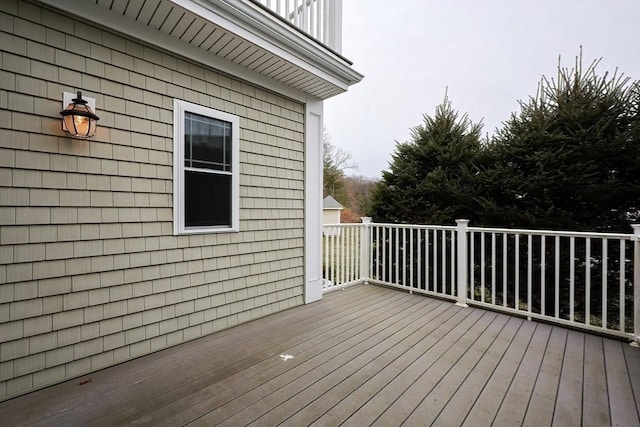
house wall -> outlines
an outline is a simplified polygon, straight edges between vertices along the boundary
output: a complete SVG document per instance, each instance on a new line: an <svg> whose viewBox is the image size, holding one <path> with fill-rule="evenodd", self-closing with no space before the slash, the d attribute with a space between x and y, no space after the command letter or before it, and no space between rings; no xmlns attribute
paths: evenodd
<svg viewBox="0 0 640 427"><path fill-rule="evenodd" d="M4 0L0 3L0 400L70 378L303 303L304 275L304 105L265 91L177 57L30 3ZM240 233L173 236L172 217L172 126L174 97L240 116ZM78 91L95 98L99 118L97 135L89 140L71 139L61 129L62 93Z"/></svg>
<svg viewBox="0 0 640 427"><path fill-rule="evenodd" d="M337 209L323 209L322 220L322 224L339 224L340 222L340 216L341 210Z"/></svg>

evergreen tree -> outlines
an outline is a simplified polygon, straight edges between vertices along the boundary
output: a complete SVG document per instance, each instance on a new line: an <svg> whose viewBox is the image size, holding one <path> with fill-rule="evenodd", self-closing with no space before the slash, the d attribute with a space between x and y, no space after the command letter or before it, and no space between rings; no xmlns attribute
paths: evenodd
<svg viewBox="0 0 640 427"><path fill-rule="evenodd" d="M433 117L425 115L423 124L414 128L411 133L411 141L397 144L389 169L383 172L383 177L375 189L370 213L376 222L413 223L418 224L450 223L457 218L475 218L478 202L476 195L479 189L476 185L478 169L475 163L479 157L481 146L480 139L482 124L473 124L466 114L459 118L458 112L453 109L450 101L445 97L444 102L438 106Z"/></svg>
<svg viewBox="0 0 640 427"><path fill-rule="evenodd" d="M484 221L496 225L521 227L629 232L628 222L637 218L640 207L640 146L639 85L615 74L599 76L595 72L597 61L583 71L580 58L572 70L559 67L557 80L542 80L536 97L521 105L521 112L512 116L498 133L488 151L493 165L482 173L483 186L491 195L484 207Z"/></svg>

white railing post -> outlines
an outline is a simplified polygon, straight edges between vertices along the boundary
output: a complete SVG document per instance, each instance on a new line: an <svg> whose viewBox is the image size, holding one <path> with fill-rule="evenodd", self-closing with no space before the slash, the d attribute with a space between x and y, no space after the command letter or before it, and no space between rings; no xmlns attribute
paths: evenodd
<svg viewBox="0 0 640 427"><path fill-rule="evenodd" d="M463 307L468 307L467 303L468 277L468 260L467 237L467 231L469 220L460 219L456 221L457 227L456 231L457 249L457 286L458 292L456 305Z"/></svg>
<svg viewBox="0 0 640 427"><path fill-rule="evenodd" d="M633 270L634 274L633 278L633 288L634 300L633 304L634 308L634 340L632 345L636 346L640 346L640 224L633 224L632 226L634 233L633 241L634 243L634 261Z"/></svg>
<svg viewBox="0 0 640 427"><path fill-rule="evenodd" d="M370 217L361 217L362 224L360 230L360 280L364 280L365 283L367 283L370 276L370 267L369 263L370 257L371 247L370 243L371 239L371 230L370 226L372 218Z"/></svg>

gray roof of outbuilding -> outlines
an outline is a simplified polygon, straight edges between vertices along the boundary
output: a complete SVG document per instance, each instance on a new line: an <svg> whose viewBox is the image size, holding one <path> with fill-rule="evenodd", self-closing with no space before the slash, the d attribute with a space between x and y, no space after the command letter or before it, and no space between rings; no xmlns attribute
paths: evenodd
<svg viewBox="0 0 640 427"><path fill-rule="evenodd" d="M323 209L343 209L344 207L331 196L328 196L324 198L323 203Z"/></svg>

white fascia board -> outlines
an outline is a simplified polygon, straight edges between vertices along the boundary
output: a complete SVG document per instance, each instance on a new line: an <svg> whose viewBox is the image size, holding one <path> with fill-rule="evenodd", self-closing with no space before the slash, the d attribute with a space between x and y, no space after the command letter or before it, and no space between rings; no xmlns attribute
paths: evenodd
<svg viewBox="0 0 640 427"><path fill-rule="evenodd" d="M364 77L350 67L347 62L334 53L301 35L293 28L270 15L252 3L245 0L216 0L215 4L209 0L169 0L173 3L211 22L284 59L346 91L349 85L359 82Z"/></svg>
<svg viewBox="0 0 640 427"><path fill-rule="evenodd" d="M91 2L74 0L40 0L40 2L63 11L72 11L79 19L91 21L129 36L159 47L168 51L173 52L214 68L230 75L263 87L301 102L306 102L307 94L240 65L202 50L194 46L161 32L139 24L127 17L115 14L108 10Z"/></svg>

